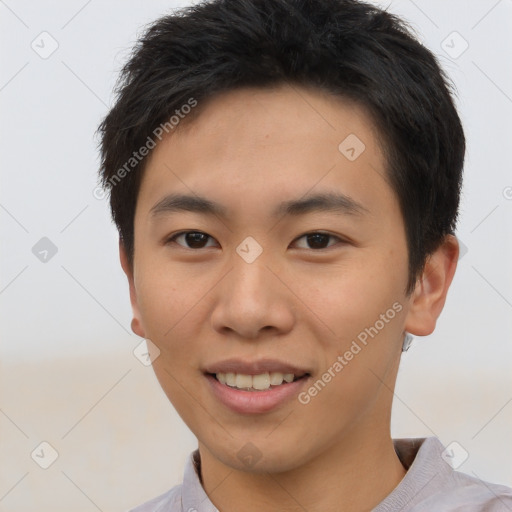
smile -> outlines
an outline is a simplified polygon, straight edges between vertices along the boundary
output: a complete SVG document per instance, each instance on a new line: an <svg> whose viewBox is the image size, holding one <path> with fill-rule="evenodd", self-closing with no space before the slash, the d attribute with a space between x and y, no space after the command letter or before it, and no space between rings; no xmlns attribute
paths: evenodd
<svg viewBox="0 0 512 512"><path fill-rule="evenodd" d="M215 374L215 377L220 383L236 389L248 391L263 391L276 388L280 386L284 383L291 383L303 377L308 374L296 375L292 373L270 372L262 373L257 375L253 375L238 373L222 373L220 372Z"/></svg>
<svg viewBox="0 0 512 512"><path fill-rule="evenodd" d="M275 372L254 375L230 373L205 374L213 399L220 405L238 414L249 415L268 413L290 403L297 404L296 398L305 388L311 376L307 373L300 376ZM281 382L273 385L271 382ZM228 384L228 378L231 383L235 385Z"/></svg>

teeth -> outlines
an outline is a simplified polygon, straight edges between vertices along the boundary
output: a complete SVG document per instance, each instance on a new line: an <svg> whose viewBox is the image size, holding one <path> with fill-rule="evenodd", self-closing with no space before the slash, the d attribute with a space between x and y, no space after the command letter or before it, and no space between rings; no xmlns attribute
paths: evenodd
<svg viewBox="0 0 512 512"><path fill-rule="evenodd" d="M270 378L269 373L267 373L258 375L252 377L252 387L258 390L265 390L270 388Z"/></svg>
<svg viewBox="0 0 512 512"><path fill-rule="evenodd" d="M284 383L289 383L294 381L295 375L291 373L285 374L278 372L272 372L256 375L252 375L229 373L217 373L216 377L218 381L231 387L235 387L239 389L265 390L270 389L271 386L278 386Z"/></svg>
<svg viewBox="0 0 512 512"><path fill-rule="evenodd" d="M275 372L271 372L270 375L270 384L273 385L281 385L283 381L284 377L282 373Z"/></svg>
<svg viewBox="0 0 512 512"><path fill-rule="evenodd" d="M235 385L238 388L247 388L252 387L252 376L248 375L240 374L236 374L236 378Z"/></svg>

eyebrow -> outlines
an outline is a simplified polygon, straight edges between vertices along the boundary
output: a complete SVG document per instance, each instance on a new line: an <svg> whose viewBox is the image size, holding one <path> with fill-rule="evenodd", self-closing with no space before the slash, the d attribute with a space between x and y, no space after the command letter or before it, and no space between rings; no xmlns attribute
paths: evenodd
<svg viewBox="0 0 512 512"><path fill-rule="evenodd" d="M320 193L303 198L281 202L274 210L272 215L275 217L284 216L297 216L315 212L324 212L326 211L350 215L361 215L370 211L367 208L347 195L340 193ZM153 206L150 211L152 216L158 216L164 214L183 211L198 213L205 215L216 216L224 218L228 218L228 211L224 206L201 196L180 194L169 194Z"/></svg>

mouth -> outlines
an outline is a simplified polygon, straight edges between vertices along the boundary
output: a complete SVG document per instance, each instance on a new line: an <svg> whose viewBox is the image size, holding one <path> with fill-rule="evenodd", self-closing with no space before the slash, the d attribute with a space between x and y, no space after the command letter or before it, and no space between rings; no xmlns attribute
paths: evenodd
<svg viewBox="0 0 512 512"><path fill-rule="evenodd" d="M295 373L270 372L266 372L255 375L229 372L227 373L220 372L216 373L206 373L211 377L215 378L219 383L228 387L243 391L254 392L260 392L275 389L308 377L310 374L306 372L294 374Z"/></svg>
<svg viewBox="0 0 512 512"><path fill-rule="evenodd" d="M239 359L231 359L214 364L203 369L203 373L209 385L212 395L215 401L239 415L249 415L269 413L279 408L292 406L300 392L308 385L312 373L303 368L281 361L268 359L249 362Z"/></svg>

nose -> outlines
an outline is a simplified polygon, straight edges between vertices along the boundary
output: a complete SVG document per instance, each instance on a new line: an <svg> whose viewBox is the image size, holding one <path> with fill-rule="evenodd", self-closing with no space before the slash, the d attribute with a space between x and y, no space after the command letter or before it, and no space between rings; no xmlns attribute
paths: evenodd
<svg viewBox="0 0 512 512"><path fill-rule="evenodd" d="M270 269L261 257L249 264L237 255L233 259L233 267L215 289L215 300L211 318L211 322L214 329L222 334L236 333L239 337L252 340L261 336L263 332L273 332L274 335L287 333L292 329L295 321L295 311L293 305L293 294L276 275L277 271Z"/></svg>

